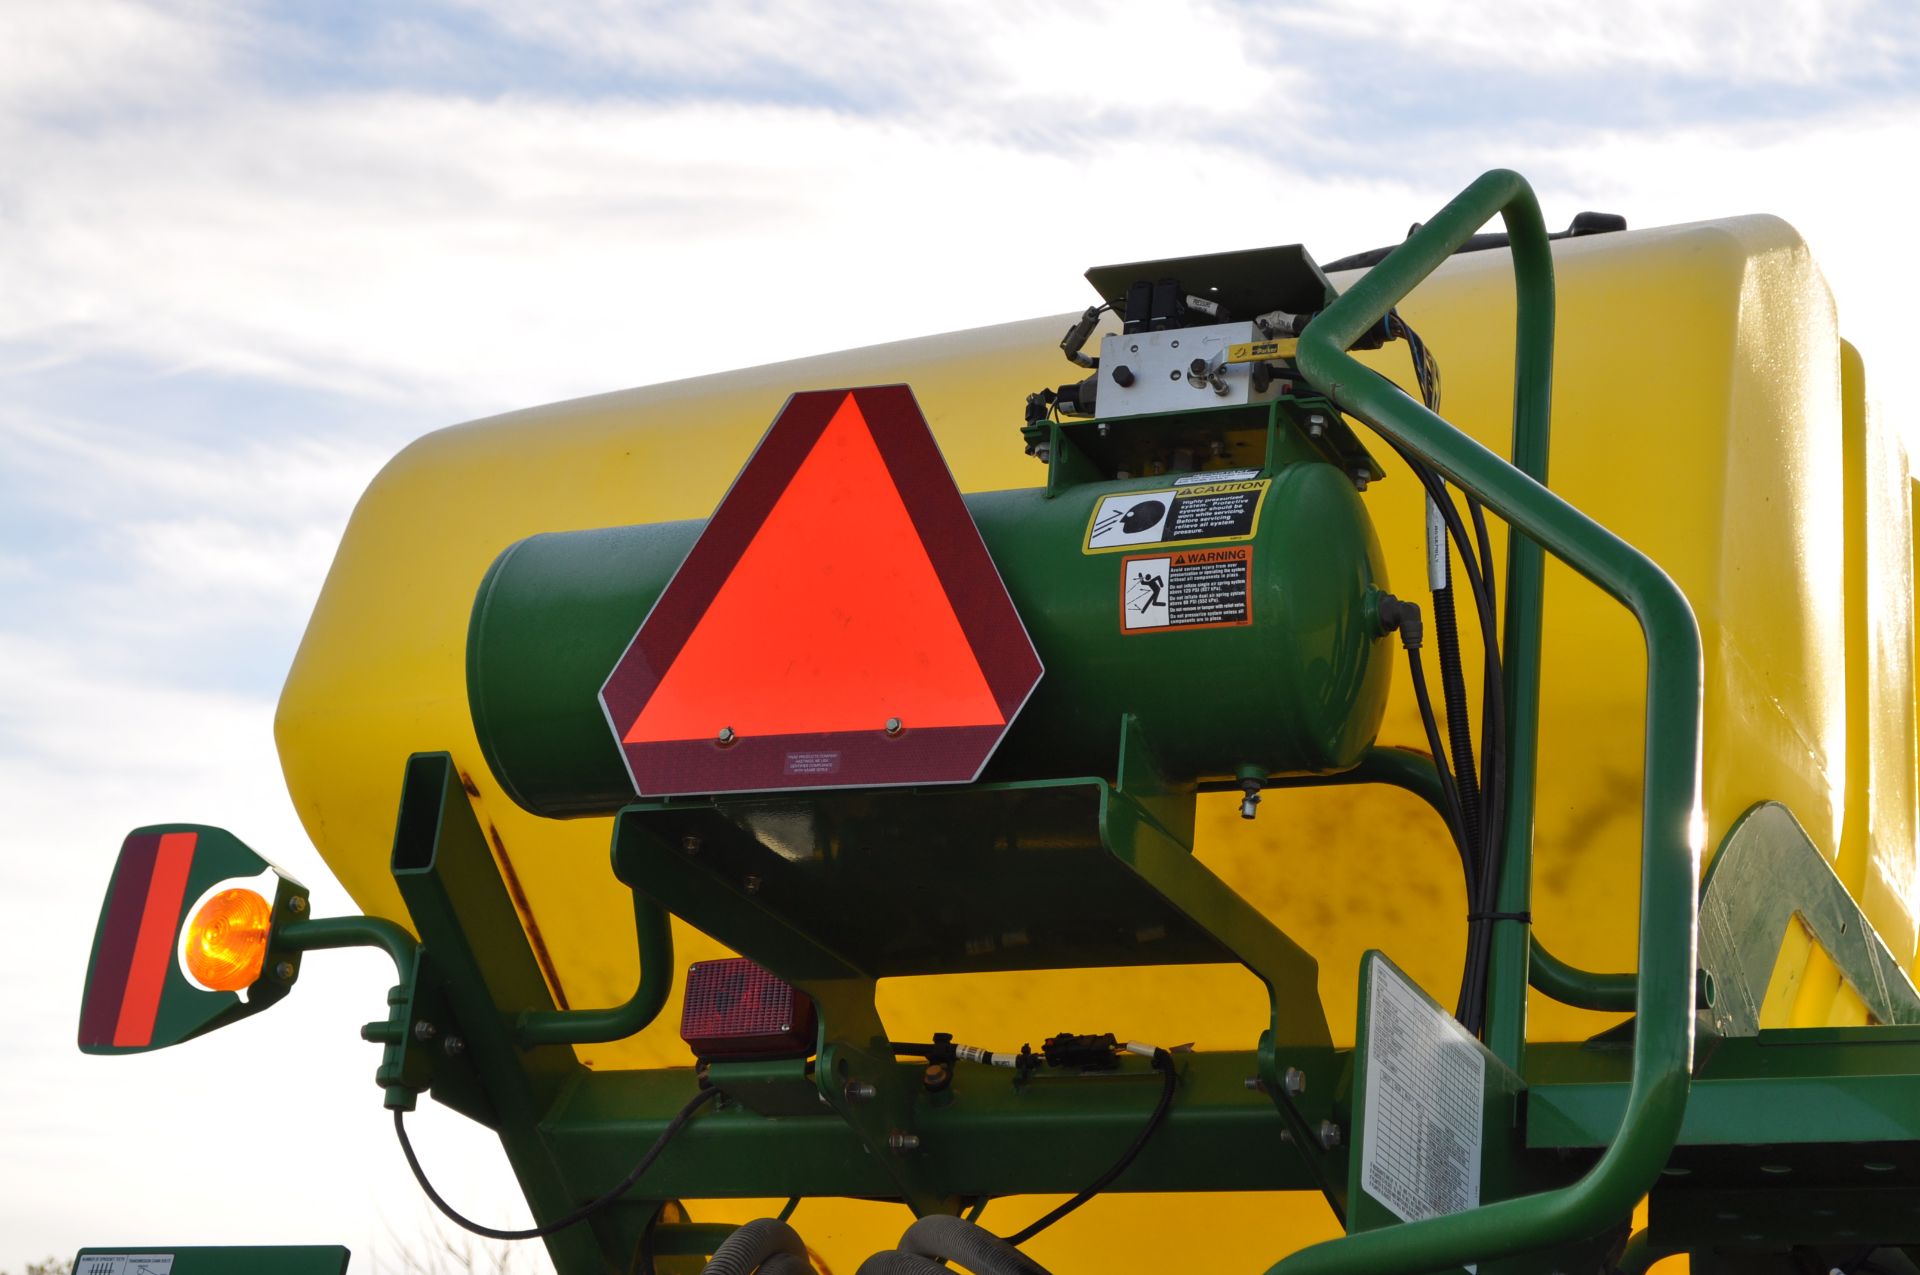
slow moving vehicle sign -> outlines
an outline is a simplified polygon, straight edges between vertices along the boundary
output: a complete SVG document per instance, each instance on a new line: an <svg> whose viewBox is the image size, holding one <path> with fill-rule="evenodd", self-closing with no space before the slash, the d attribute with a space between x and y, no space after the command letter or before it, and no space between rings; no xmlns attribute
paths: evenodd
<svg viewBox="0 0 1920 1275"><path fill-rule="evenodd" d="M1041 662L915 401L905 385L797 393L786 404L602 688L601 700L638 792L647 795L961 782L975 779L1041 676Z"/></svg>

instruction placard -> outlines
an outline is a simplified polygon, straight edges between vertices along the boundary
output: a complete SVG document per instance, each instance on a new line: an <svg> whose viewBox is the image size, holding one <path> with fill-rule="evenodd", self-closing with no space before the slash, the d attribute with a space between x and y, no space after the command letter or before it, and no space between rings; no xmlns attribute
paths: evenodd
<svg viewBox="0 0 1920 1275"><path fill-rule="evenodd" d="M1238 546L1178 551L1163 555L1127 557L1123 560L1120 581L1121 631L1140 632L1247 625L1251 623L1251 546Z"/></svg>
<svg viewBox="0 0 1920 1275"><path fill-rule="evenodd" d="M1094 553L1169 545L1183 542L1250 539L1257 529L1259 512L1271 480L1263 479L1235 479L1105 496L1097 505L1089 522L1083 552Z"/></svg>
<svg viewBox="0 0 1920 1275"><path fill-rule="evenodd" d="M1370 968L1360 1173L1362 1190L1404 1221L1417 1221L1477 1207L1480 1201L1483 1106L1487 1063L1476 1040L1384 959L1370 959Z"/></svg>

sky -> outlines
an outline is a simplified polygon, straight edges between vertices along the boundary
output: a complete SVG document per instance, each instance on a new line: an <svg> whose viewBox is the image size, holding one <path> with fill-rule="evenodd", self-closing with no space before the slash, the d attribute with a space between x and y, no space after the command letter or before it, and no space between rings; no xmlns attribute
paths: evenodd
<svg viewBox="0 0 1920 1275"><path fill-rule="evenodd" d="M1874 408L1911 432L1920 394L1893 378L1909 364L1920 96L1920 8L1905 0L1485 0L1053 3L748 0L733 5L497 0L309 4L0 0L0 924L0 1271L89 1242L333 1242L391 1251L429 1226L370 1081L376 1052L356 1039L391 979L376 956L309 962L295 1002L205 1043L132 1059L82 1059L72 1041L88 941L114 850L132 825L185 818L228 826L312 885L320 914L348 906L293 818L272 748L272 706L352 503L386 458L423 431L517 407L725 369L746 349L759 362L1084 307L1086 264L1299 241L1324 260L1396 240L1485 168L1511 166L1530 177L1552 226L1595 208L1646 226L1755 212L1783 215L1807 238L1866 363ZM446 1193L473 1213L511 1224L518 1199L491 1143L450 1113L426 1109L415 1136Z"/></svg>

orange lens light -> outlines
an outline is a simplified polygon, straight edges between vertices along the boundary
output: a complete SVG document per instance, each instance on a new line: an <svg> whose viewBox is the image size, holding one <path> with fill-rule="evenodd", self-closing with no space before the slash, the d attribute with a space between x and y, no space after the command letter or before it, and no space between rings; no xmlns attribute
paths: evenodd
<svg viewBox="0 0 1920 1275"><path fill-rule="evenodd" d="M184 950L185 965L189 974L204 987L218 991L243 991L259 977L267 951L272 909L268 900L252 890L236 888L218 892L203 904L189 923Z"/></svg>

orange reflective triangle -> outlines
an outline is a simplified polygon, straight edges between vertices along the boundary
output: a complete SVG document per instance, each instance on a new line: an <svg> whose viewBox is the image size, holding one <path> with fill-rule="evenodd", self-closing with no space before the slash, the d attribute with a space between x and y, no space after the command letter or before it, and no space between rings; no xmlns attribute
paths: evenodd
<svg viewBox="0 0 1920 1275"><path fill-rule="evenodd" d="M626 744L712 739L725 727L743 737L879 730L893 717L909 728L1003 725L1006 720L853 394L848 394L776 502L623 737Z"/></svg>

